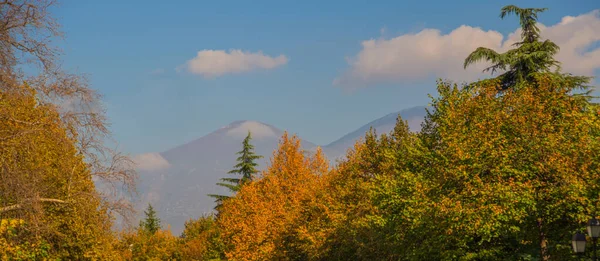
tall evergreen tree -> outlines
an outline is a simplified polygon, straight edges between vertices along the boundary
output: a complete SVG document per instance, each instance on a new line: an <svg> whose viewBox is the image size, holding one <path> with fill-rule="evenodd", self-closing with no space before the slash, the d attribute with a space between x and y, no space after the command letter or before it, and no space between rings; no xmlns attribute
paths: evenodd
<svg viewBox="0 0 600 261"><path fill-rule="evenodd" d="M251 181L257 172L256 168L258 165L255 161L263 157L254 153L254 146L250 142L252 138L249 131L248 134L242 143L243 147L242 150L236 153L240 157L236 158L238 163L233 167L235 168L227 173L241 175L241 178L225 178L219 179L223 182L217 183L217 185L228 188L231 192L235 193L245 184ZM215 209L219 208L223 200L229 198L229 196L221 195L209 194L209 196L215 198L217 205Z"/></svg>
<svg viewBox="0 0 600 261"><path fill-rule="evenodd" d="M139 224L140 229L150 234L153 234L157 232L161 227L160 222L161 224L161 221L158 217L156 212L152 206L153 205L149 204L147 210L144 211L145 215L146 216L144 220L140 221L140 226Z"/></svg>
<svg viewBox="0 0 600 261"><path fill-rule="evenodd" d="M545 8L520 8L514 5L509 5L502 8L500 16L502 19L510 14L514 14L519 17L521 29L521 41L517 42L513 44L514 48L503 53L499 53L491 49L483 47L479 47L468 56L464 62L464 68L483 60L493 64L485 69L484 72L501 73L498 77L501 81L501 89L503 90L514 87L523 82L533 82L534 74L539 73L552 73L554 68L556 74L562 78L569 81L566 83L582 90L590 89L586 84L590 82L590 77L576 76L572 76L569 74L560 74L560 62L553 58L559 51L559 46L547 39L543 41L540 36L540 30L537 25L538 13L548 10Z"/></svg>

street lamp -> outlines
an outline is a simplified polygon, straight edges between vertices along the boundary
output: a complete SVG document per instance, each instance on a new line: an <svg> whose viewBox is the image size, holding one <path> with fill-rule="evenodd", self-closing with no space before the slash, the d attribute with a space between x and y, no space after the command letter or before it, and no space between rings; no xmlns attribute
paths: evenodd
<svg viewBox="0 0 600 261"><path fill-rule="evenodd" d="M587 228L588 234L592 239L592 244L593 250L592 248L593 254L593 261L597 261L596 250L596 244L597 240L600 235L600 221L594 217L588 221Z"/></svg>
<svg viewBox="0 0 600 261"><path fill-rule="evenodd" d="M600 237L600 221L594 217L588 221L587 229L589 237L596 238Z"/></svg>
<svg viewBox="0 0 600 261"><path fill-rule="evenodd" d="M600 221L594 217L588 221L587 228L588 235L592 240L592 251L593 261L597 261L596 246L597 239L600 237ZM586 244L586 238L584 234L579 232L572 236L572 243L573 251L578 254L584 253Z"/></svg>
<svg viewBox="0 0 600 261"><path fill-rule="evenodd" d="M572 236L572 246L575 253L580 254L584 253L585 252L586 242L586 238L585 234L578 232Z"/></svg>

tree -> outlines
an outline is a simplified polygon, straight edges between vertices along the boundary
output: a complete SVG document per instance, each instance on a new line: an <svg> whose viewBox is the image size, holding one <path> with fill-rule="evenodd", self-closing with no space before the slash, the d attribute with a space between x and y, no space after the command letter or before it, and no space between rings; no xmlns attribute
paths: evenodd
<svg viewBox="0 0 600 261"><path fill-rule="evenodd" d="M113 259L111 224L106 208L102 203L102 199L95 189L90 169L85 163L83 155L78 151L75 138L68 134L69 126L62 122L58 113L53 106L39 102L34 89L25 84L0 90L0 148L0 223L13 223L17 221L19 225L0 233L0 259L19 259L24 254L29 253L35 256L44 253L36 258L63 259Z"/></svg>
<svg viewBox="0 0 600 261"><path fill-rule="evenodd" d="M502 8L500 16L502 19L510 14L514 14L519 17L521 28L521 41L513 44L514 48L503 53L499 53L491 49L483 47L479 47L468 56L464 62L464 68L483 60L491 62L491 66L484 69L484 72L491 71L492 75L496 72L503 72L498 77L501 81L500 89L504 90L515 87L520 83L533 81L533 73L547 73L555 69L557 73L560 69L560 62L554 59L559 50L559 46L547 39L542 41L540 35L540 30L537 26L538 13L548 10L545 8L520 8L514 5L509 5ZM570 84L584 90L589 88L584 85L589 82L590 78L578 76L562 75L571 81Z"/></svg>
<svg viewBox="0 0 600 261"><path fill-rule="evenodd" d="M240 155L237 159L237 164L233 167L236 168L228 172L228 174L234 174L241 175L241 178L221 178L222 183L217 183L217 185L228 188L231 192L235 193L239 191L242 186L253 180L254 176L257 172L256 168L258 165L255 161L263 157L254 153L254 146L250 143L251 139L251 134L249 131L246 137L242 143L243 149L235 154ZM211 194L208 196L215 198L217 205L214 209L219 209L222 203L222 201L229 198L229 196L221 195L217 195Z"/></svg>
<svg viewBox="0 0 600 261"><path fill-rule="evenodd" d="M136 231L130 231L122 232L120 236L120 240L116 243L116 247L119 251L119 256L125 260L145 261L164 260L190 260L188 259L183 259L181 251L181 243L179 238L171 234L169 230L158 229L153 235L140 230Z"/></svg>
<svg viewBox="0 0 600 261"><path fill-rule="evenodd" d="M144 211L145 215L145 219L141 221L140 222L139 228L143 231L147 233L152 234L156 233L157 231L161 229L161 221L158 217L156 212L152 206L151 204L148 204L147 210Z"/></svg>
<svg viewBox="0 0 600 261"><path fill-rule="evenodd" d="M497 79L462 89L447 83L439 83L439 97L433 100L434 112L427 116L421 136L427 149L422 171L429 188L425 196L430 202L422 233L430 235L420 245L437 245L436 249L417 249L439 260L472 259L507 259L568 260L573 258L568 239L598 207L600 155L591 151L600 151L600 109L568 94L571 90L565 79L552 73L533 74L532 82L524 83L524 88L507 89L501 97L496 95L502 80Z"/></svg>
<svg viewBox="0 0 600 261"><path fill-rule="evenodd" d="M320 191L322 177L327 174L329 166L320 149L313 157L306 157L300 147L300 139L295 136L289 137L285 132L280 141L279 147L274 153L267 170L263 172L261 178L242 187L235 196L223 202L218 220L225 246L225 254L227 259L238 260L284 260L306 255L297 243L298 235L305 239L316 238L304 233L307 223L301 222L302 213L314 198L314 191Z"/></svg>
<svg viewBox="0 0 600 261"><path fill-rule="evenodd" d="M135 193L135 183L137 176L130 158L112 148L112 142L105 111L101 103L101 95L91 88L83 75L72 74L60 68L61 51L51 43L64 35L50 10L56 5L56 0L0 0L0 89L5 90L15 89L25 81L34 91L38 104L52 106L65 126L68 136L76 141L76 148L83 156L87 168L102 187L96 192L101 194L102 203L107 211L121 214L122 217L129 218L134 211L127 197ZM28 68L28 73L23 72L23 68Z"/></svg>
<svg viewBox="0 0 600 261"><path fill-rule="evenodd" d="M191 219L185 222L185 227L181 237L182 245L182 255L184 260L225 260L223 249L223 243L220 236L220 230L217 223L216 217L212 215L202 216L196 220Z"/></svg>

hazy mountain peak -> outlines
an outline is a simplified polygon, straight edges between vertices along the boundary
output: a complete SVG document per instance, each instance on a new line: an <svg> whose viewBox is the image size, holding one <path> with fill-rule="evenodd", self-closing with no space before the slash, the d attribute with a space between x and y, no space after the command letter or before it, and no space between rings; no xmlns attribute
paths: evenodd
<svg viewBox="0 0 600 261"><path fill-rule="evenodd" d="M278 137L277 131L271 126L257 121L246 121L237 121L230 124L222 128L226 130L226 135L232 137L236 138L241 139L245 138L249 131L252 133L252 138L259 139L267 137Z"/></svg>

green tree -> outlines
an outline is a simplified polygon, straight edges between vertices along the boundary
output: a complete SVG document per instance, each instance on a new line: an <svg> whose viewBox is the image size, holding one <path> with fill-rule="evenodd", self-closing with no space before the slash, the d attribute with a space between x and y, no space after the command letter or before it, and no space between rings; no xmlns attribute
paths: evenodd
<svg viewBox="0 0 600 261"><path fill-rule="evenodd" d="M220 183L217 183L217 185L228 188L232 192L234 193L240 190L241 186L253 180L254 176L257 172L256 168L258 165L255 161L263 157L254 153L254 146L250 142L252 138L249 131L248 134L242 143L242 150L236 153L240 156L236 159L238 163L233 167L235 168L227 173L241 175L241 178L222 178ZM230 197L225 195L219 195L211 194L208 196L215 198L217 203L216 210L220 207L223 200L224 200Z"/></svg>
<svg viewBox="0 0 600 261"><path fill-rule="evenodd" d="M150 234L155 234L161 227L161 221L158 217L156 212L150 203L147 208L144 212L146 216L144 220L140 221L140 225L139 226L141 230L146 232Z"/></svg>
<svg viewBox="0 0 600 261"><path fill-rule="evenodd" d="M197 219L191 219L185 222L185 227L180 239L182 244L182 254L184 260L225 260L224 251L224 245L220 236L220 230L218 226L216 216L212 215L208 215L206 216L202 216Z"/></svg>
<svg viewBox="0 0 600 261"><path fill-rule="evenodd" d="M429 234L423 246L437 245L436 249L418 249L439 260L474 259L483 260L568 260L573 258L569 244L569 237L598 208L599 156L591 151L600 151L600 123L597 106L588 104L568 94L570 90L564 79L551 73L534 75L533 83L528 83L522 88L506 90L502 96L495 95L501 83L498 79L465 90L442 82L439 87L439 98L433 100L434 112L427 117L422 135L427 151L421 174L427 179L428 215L423 215L425 224L422 234Z"/></svg>
<svg viewBox="0 0 600 261"><path fill-rule="evenodd" d="M559 50L559 46L547 39L543 41L540 36L540 30L537 25L538 13L548 10L545 8L520 8L514 5L509 5L502 8L500 16L502 19L510 14L514 14L519 17L521 28L521 41L517 42L513 44L514 48L503 53L499 53L491 49L483 47L479 47L468 56L464 62L464 68L483 60L493 64L485 69L484 72L491 71L492 74L503 72L498 77L501 81L500 89L505 90L524 82L532 82L535 73L548 73L555 69L557 74L560 70L560 62L554 59ZM584 90L589 88L585 84L589 83L590 77L573 76L566 74L562 75L570 80L570 85L578 87Z"/></svg>

